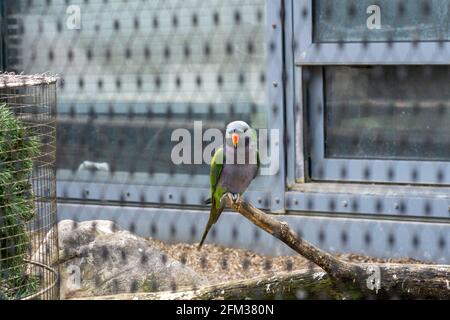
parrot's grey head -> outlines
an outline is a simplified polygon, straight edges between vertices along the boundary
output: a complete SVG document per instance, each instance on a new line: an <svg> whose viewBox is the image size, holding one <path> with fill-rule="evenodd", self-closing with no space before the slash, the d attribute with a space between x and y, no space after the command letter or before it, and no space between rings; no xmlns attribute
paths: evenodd
<svg viewBox="0 0 450 320"><path fill-rule="evenodd" d="M255 137L256 133L254 131L246 122L242 121L235 121L228 124L226 128L226 134L225 138L226 140L226 144L231 147L237 148L238 146L242 146L246 143L252 144L256 142L256 138Z"/></svg>

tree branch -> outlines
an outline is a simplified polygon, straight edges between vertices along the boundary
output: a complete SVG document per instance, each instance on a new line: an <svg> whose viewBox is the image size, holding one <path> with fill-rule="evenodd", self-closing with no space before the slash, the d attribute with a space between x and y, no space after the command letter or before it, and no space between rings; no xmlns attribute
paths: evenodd
<svg viewBox="0 0 450 320"><path fill-rule="evenodd" d="M234 202L229 193L223 197L228 206L245 217L258 227L277 238L301 255L323 269L333 280L345 284L352 284L362 292L369 294L385 294L417 298L450 298L450 266L446 265L406 264L373 263L369 264L357 264L341 260L298 237L290 228L287 223L278 221L240 198Z"/></svg>
<svg viewBox="0 0 450 320"><path fill-rule="evenodd" d="M335 288L330 280L322 270L317 269L304 269L291 272L282 272L275 275L267 276L268 275L242 280L236 280L203 287L196 289L181 290L176 292L149 292L125 293L113 295L70 299L73 300L80 300L84 299L95 300L185 300L240 299L253 298L260 299L293 298L297 297L297 292L301 289L302 298L308 299L329 298L340 299L350 297L345 293L343 293Z"/></svg>

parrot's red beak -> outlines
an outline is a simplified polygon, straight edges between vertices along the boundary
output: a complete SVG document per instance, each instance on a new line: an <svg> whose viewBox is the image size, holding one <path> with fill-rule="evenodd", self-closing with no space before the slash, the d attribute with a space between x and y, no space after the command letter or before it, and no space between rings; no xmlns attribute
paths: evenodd
<svg viewBox="0 0 450 320"><path fill-rule="evenodd" d="M235 133L233 133L232 136L232 142L234 147L237 148L237 147L239 140L239 135Z"/></svg>

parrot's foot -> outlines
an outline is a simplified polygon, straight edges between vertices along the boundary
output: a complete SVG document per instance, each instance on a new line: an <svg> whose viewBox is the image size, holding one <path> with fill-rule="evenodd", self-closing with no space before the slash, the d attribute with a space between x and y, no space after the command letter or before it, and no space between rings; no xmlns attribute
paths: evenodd
<svg viewBox="0 0 450 320"><path fill-rule="evenodd" d="M234 206L236 206L239 204L240 200L240 194L236 194L229 192L228 192L224 194L220 200L220 201L221 204L225 204L225 199L231 200L230 201Z"/></svg>
<svg viewBox="0 0 450 320"><path fill-rule="evenodd" d="M235 194L231 193L231 198L234 203L237 204L240 199L240 194Z"/></svg>

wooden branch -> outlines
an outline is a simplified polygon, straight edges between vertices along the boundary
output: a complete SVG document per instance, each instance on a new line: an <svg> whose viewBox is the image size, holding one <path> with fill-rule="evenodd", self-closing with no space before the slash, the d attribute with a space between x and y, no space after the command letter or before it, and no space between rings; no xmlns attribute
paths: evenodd
<svg viewBox="0 0 450 320"><path fill-rule="evenodd" d="M126 293L114 295L78 298L72 300L81 300L85 299L94 300L189 300L234 299L259 298L262 299L273 299L279 297L296 297L297 290L301 290L302 297L308 299L313 299L322 297L335 298L342 298L342 294L335 289L329 279L323 271L318 268L314 269L307 269L297 270L293 272L284 272L271 276L262 276L244 280L237 280L203 287L196 290L189 289L184 291L171 292L131 293Z"/></svg>
<svg viewBox="0 0 450 320"><path fill-rule="evenodd" d="M450 265L402 264L377 263L365 264L357 264L341 260L298 237L290 228L287 223L278 221L240 198L235 203L228 193L224 198L228 206L245 217L257 226L280 240L301 255L323 269L333 280L345 284L352 284L362 292L369 294L378 294L401 297L420 298L428 298L426 297L450 299Z"/></svg>
<svg viewBox="0 0 450 320"><path fill-rule="evenodd" d="M331 276L334 276L336 272L342 269L346 263L336 258L330 254L318 248L306 241L297 237L297 236L290 228L287 223L278 221L250 204L240 199L235 203L229 196L226 200L228 206L245 217L258 227L282 241L287 245L307 259L319 266Z"/></svg>

